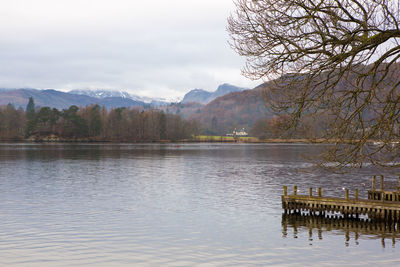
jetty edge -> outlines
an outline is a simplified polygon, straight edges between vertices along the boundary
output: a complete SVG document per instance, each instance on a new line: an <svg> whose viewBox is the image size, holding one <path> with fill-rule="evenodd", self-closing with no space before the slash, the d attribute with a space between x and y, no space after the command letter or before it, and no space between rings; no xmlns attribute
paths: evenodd
<svg viewBox="0 0 400 267"><path fill-rule="evenodd" d="M317 195L313 195L313 189L309 188L309 195L297 195L298 189L296 185L293 188L293 194L288 194L288 187L283 185L282 208L285 214L303 214L308 213L308 215L318 216L335 217L340 216L344 218L352 218L359 219L362 215L366 220L373 221L380 221L400 223L400 177L399 184L396 191L384 191L384 177L380 176L380 190L376 190L376 176L373 176L371 190L368 190L368 199L360 199L358 189L355 190L354 197L349 197L349 190L345 188L345 198L327 197L322 197L322 189L319 187Z"/></svg>

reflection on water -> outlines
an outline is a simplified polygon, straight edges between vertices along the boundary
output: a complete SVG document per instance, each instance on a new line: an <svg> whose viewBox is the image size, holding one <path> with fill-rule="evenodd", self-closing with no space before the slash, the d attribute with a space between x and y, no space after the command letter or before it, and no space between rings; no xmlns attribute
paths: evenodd
<svg viewBox="0 0 400 267"><path fill-rule="evenodd" d="M370 168L361 169L345 175L328 173L314 168L302 155L311 155L323 149L324 145L278 144L0 144L0 265L5 266L118 265L161 266L292 266L305 265L326 266L371 264L391 266L399 265L399 249L395 246L382 248L379 227L367 234L362 230L358 230L358 244L353 244L355 232L350 231L348 245L343 247L343 237L347 235L344 229L327 230L322 226L322 239L315 243L314 235L318 236L318 228L311 228L314 240L310 247L309 228L297 224L297 238L282 238L281 196L283 184L289 186L298 185L300 189L322 187L324 196L344 196L341 188L360 189L360 197L366 198L362 185L369 187L371 174L381 174ZM290 237L293 221L288 221L286 231ZM389 240L391 232L387 230L384 241Z"/></svg>
<svg viewBox="0 0 400 267"><path fill-rule="evenodd" d="M396 241L400 239L400 224L380 222L373 222L366 220L360 219L328 218L324 216L315 216L300 214L288 214L282 213L282 236L285 238L292 236L294 238L298 238L299 232L308 231L308 237L309 241L313 241L315 237L322 241L324 235L328 235L332 234L342 236L344 237L344 245L349 247L349 242L352 237L356 241L355 244L359 246L359 241L360 237L364 237L373 240L379 239L383 248L385 248L388 239L391 243L392 247L395 247Z"/></svg>

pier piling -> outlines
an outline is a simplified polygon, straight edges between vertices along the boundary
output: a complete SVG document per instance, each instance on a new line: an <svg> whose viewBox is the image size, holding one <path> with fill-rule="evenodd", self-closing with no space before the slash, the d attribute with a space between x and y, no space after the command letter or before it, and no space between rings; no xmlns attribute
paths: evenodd
<svg viewBox="0 0 400 267"><path fill-rule="evenodd" d="M372 191L376 191L376 177L375 174L372 178L372 188L371 189Z"/></svg>

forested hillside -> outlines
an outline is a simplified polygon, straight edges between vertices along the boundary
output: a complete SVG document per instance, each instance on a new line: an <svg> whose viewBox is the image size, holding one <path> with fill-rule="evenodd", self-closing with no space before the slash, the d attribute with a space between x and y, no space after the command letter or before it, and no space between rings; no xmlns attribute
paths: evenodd
<svg viewBox="0 0 400 267"><path fill-rule="evenodd" d="M240 92L234 92L218 98L202 108L200 112L192 114L189 118L198 120L203 130L207 134L219 134L224 135L236 128L241 128L250 129L256 121L262 118L273 118L273 113L269 109L265 107L265 102L262 95L261 87L258 87L252 90L247 90Z"/></svg>

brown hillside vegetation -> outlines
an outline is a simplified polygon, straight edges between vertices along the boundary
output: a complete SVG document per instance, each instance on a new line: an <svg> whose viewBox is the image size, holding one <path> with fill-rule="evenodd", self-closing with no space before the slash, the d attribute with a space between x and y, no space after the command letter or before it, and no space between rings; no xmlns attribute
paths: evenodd
<svg viewBox="0 0 400 267"><path fill-rule="evenodd" d="M204 130L207 134L225 134L236 128L244 128L248 130L253 126L256 121L262 118L272 118L273 115L270 109L266 108L264 99L262 93L262 85L254 89L231 93L216 99L201 109L201 113L195 113L190 116L191 119L196 119L201 125Z"/></svg>

